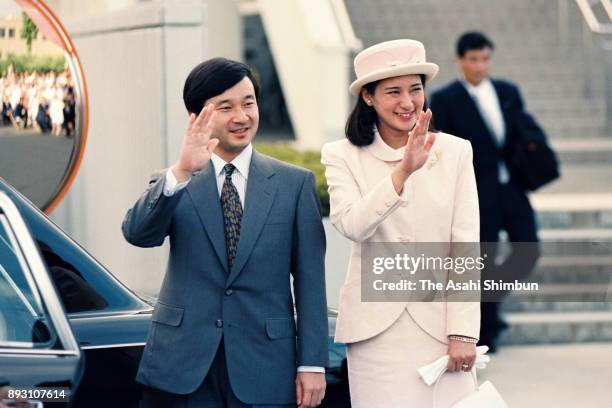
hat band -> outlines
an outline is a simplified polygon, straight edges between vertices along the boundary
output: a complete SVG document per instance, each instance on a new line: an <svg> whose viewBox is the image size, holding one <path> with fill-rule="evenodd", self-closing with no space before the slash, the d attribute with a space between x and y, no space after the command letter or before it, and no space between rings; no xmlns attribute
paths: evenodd
<svg viewBox="0 0 612 408"><path fill-rule="evenodd" d="M425 56L423 51L422 55L413 55L408 58L404 55L400 55L399 51L396 55L393 51L383 50L369 55L363 58L355 64L355 71L358 78L373 72L402 65L413 64L417 64L425 62Z"/></svg>

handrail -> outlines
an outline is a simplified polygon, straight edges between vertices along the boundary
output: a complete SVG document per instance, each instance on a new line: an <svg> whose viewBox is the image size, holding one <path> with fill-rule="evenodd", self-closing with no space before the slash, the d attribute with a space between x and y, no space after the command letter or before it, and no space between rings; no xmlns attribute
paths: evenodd
<svg viewBox="0 0 612 408"><path fill-rule="evenodd" d="M588 26L592 32L599 34L612 34L612 22L602 23L597 19L597 17L593 11L591 3L589 0L575 0ZM612 4L610 0L599 0L603 6L607 14L609 19L612 20Z"/></svg>
<svg viewBox="0 0 612 408"><path fill-rule="evenodd" d="M609 0L601 0L603 7L607 14L609 19L612 20L612 2Z"/></svg>
<svg viewBox="0 0 612 408"><path fill-rule="evenodd" d="M331 5L335 15L337 23L341 33L344 43L354 52L360 51L363 47L362 41L356 37L344 0L331 0Z"/></svg>

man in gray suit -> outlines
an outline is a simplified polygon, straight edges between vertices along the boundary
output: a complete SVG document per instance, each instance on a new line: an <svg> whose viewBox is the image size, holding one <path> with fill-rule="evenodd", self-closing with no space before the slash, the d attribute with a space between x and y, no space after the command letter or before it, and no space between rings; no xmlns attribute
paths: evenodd
<svg viewBox="0 0 612 408"><path fill-rule="evenodd" d="M319 405L325 393L324 367L328 364L327 340L328 334L324 274L325 239L313 173L260 154L250 145L258 126L258 85L249 68L241 63L217 57L195 67L186 80L183 95L189 118L178 160L167 172L152 180L147 190L127 213L122 228L126 240L139 247L160 246L168 235L170 242L170 258L136 380L145 385L144 405L169 407L313 407ZM293 280L296 323L290 276Z"/></svg>

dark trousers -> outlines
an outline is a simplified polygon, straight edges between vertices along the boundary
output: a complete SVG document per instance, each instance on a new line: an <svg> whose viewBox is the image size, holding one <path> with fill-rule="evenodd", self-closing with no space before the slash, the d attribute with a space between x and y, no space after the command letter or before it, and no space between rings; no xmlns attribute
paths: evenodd
<svg viewBox="0 0 612 408"><path fill-rule="evenodd" d="M155 389L148 387L143 391L143 399L139 408L295 408L295 405L253 405L244 403L238 399L232 390L230 385L226 362L224 344L222 339L216 354L208 373L199 388L191 394L183 395L174 394Z"/></svg>
<svg viewBox="0 0 612 408"><path fill-rule="evenodd" d="M502 279L505 283L523 279L531 273L540 255L538 243L536 218L526 195L512 183L498 186L499 207L491 211L481 211L481 241L487 253L487 260L485 268L482 272L482 279ZM481 319L480 344L486 344L495 352L497 337L506 326L505 322L501 319L499 310L500 303L507 294L503 292L496 292L492 298L491 294L483 294L483 300L481 304ZM502 230L506 231L510 242L511 252L500 265L494 265L498 250L499 232Z"/></svg>

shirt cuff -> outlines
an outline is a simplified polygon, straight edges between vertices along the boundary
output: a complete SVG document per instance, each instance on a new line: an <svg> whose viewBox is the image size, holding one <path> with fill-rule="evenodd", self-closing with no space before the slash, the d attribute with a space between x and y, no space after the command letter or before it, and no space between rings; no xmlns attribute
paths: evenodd
<svg viewBox="0 0 612 408"><path fill-rule="evenodd" d="M297 372L306 372L321 373L325 373L325 369L324 367L310 366L300 366L297 368Z"/></svg>
<svg viewBox="0 0 612 408"><path fill-rule="evenodd" d="M163 190L163 194L168 197L172 196L181 190L186 187L190 180L189 179L179 184L176 178L171 169L168 169L165 176L165 181Z"/></svg>

